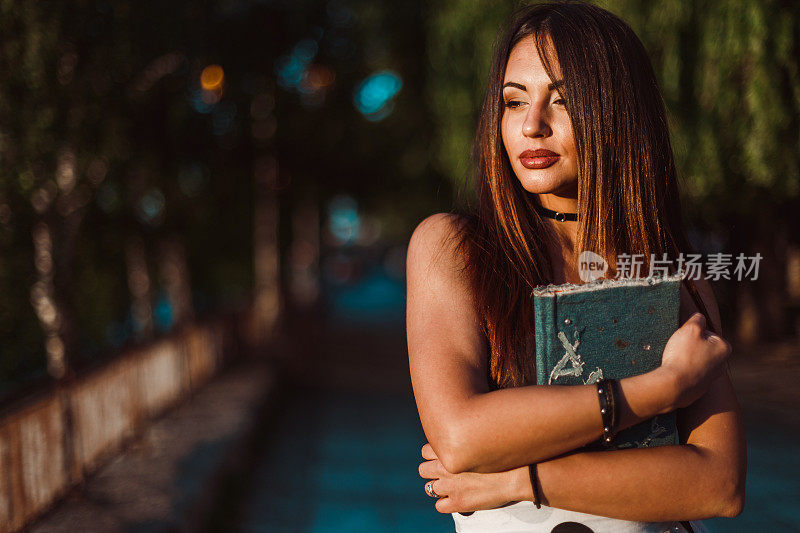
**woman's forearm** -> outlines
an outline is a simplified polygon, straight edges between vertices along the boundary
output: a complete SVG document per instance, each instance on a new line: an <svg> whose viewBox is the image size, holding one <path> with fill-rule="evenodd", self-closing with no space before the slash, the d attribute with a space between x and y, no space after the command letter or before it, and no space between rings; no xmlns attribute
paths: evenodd
<svg viewBox="0 0 800 533"><path fill-rule="evenodd" d="M531 386L498 390L468 398L454 417L446 444L436 451L446 468L451 472L499 472L551 458L581 447L599 438L602 434L602 420L595 385L580 386ZM620 409L620 430L672 409L670 402L674 388L667 374L661 374L658 369L641 375L624 379L619 382L617 402Z"/></svg>
<svg viewBox="0 0 800 533"><path fill-rule="evenodd" d="M722 456L709 449L684 444L652 448L574 453L539 463L537 467L542 503L553 507L621 519L640 521L692 520L721 516L737 516L741 511L744 496L740 491L735 469ZM521 492L519 500L532 500L532 490L526 469L518 469L517 486Z"/></svg>

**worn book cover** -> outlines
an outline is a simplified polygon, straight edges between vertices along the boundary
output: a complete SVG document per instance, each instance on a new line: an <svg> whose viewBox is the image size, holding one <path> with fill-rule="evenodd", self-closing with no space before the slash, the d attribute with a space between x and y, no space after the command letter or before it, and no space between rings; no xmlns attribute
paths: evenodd
<svg viewBox="0 0 800 533"><path fill-rule="evenodd" d="M599 279L583 285L568 284L541 286L534 289L536 366L538 384L557 385L591 384L603 377L619 379L645 373L660 366L662 354L668 340L679 326L680 284L684 274L632 279ZM619 432L614 442L615 448L650 447L679 443L674 412L660 415ZM587 449L604 449L599 439L589 445Z"/></svg>

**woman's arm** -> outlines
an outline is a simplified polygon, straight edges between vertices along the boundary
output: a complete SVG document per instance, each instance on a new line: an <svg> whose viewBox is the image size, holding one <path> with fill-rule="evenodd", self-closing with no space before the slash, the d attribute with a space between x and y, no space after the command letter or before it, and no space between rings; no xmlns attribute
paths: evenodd
<svg viewBox="0 0 800 533"><path fill-rule="evenodd" d="M692 417L706 418L704 422L693 431L688 444L642 449L578 453L539 464L538 469L543 504L565 509L626 519L653 521L682 519L687 520L723 516L737 516L743 508L746 454L737 403L728 376L720 376L704 397L689 409ZM522 499L532 499L532 495L525 493ZM532 490L528 481L526 488L528 493Z"/></svg>
<svg viewBox="0 0 800 533"><path fill-rule="evenodd" d="M720 516L735 517L743 510L746 464L746 450L739 408L730 380L724 375L716 380L706 395L684 411L684 421L694 426L686 444L643 449L630 449L607 452L592 452L578 453L540 463L538 467L542 503L554 507L630 520L656 521L681 519L688 520ZM525 483L525 472L518 473L518 485L524 487L520 499L533 500L530 482Z"/></svg>
<svg viewBox="0 0 800 533"><path fill-rule="evenodd" d="M648 521L701 519L716 516L737 516L743 508L746 470L746 447L740 409L728 376L723 374L713 382L707 393L687 408L678 410L678 424L682 445L600 452L578 452L538 463L540 494L544 504L559 508L623 519ZM450 474L439 462L429 445L423 446L423 457L430 460L420 465L420 475L436 479L435 490L446 497L436 501L437 510L447 513L491 508L508 501L533 500L527 466L495 474ZM701 282L698 288L717 331L721 331L717 306L708 283Z"/></svg>
<svg viewBox="0 0 800 533"><path fill-rule="evenodd" d="M602 419L595 385L575 386L526 386L471 395L463 400L452 403L451 419L440 421L448 433L443 443L444 463L455 472L495 472L521 465L541 461L581 447L600 438L602 434ZM621 413L620 429L672 410L667 399L670 392L669 381L657 371L625 379L619 382L620 395L617 399ZM426 433L432 424L429 419L422 422Z"/></svg>
<svg viewBox="0 0 800 533"><path fill-rule="evenodd" d="M487 381L487 355L483 335L467 281L462 274L463 263L448 238L457 222L453 216L438 214L427 218L416 229L409 245L407 268L407 325L409 360L413 388L423 428L435 452L450 472L498 472L553 457L588 444L602 436L602 422L594 386L528 386L489 392ZM704 353L687 354L688 362L683 365L663 366L649 373L620 380L621 429L689 403L706 391L709 366L720 363ZM695 327L690 334L699 337L701 328ZM691 374L681 370L693 365Z"/></svg>
<svg viewBox="0 0 800 533"><path fill-rule="evenodd" d="M693 520L720 516L733 518L742 512L745 496L746 450L739 408L729 378L724 374L716 380L706 395L686 409L679 411L679 419L690 431L687 442L681 445L594 452L573 452L561 457L541 462L537 466L541 503L548 506L615 518L640 521ZM534 500L527 466L500 473L480 474L473 473L451 474L437 460L430 445L423 448L423 458L430 459L419 466L422 477L435 479L434 490L443 497L436 502L437 511L444 513L463 512L494 508L510 501Z"/></svg>

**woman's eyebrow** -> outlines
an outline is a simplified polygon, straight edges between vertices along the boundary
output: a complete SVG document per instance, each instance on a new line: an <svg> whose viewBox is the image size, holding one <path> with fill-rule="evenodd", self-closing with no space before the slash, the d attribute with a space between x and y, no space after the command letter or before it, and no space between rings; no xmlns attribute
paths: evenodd
<svg viewBox="0 0 800 533"><path fill-rule="evenodd" d="M527 91L527 89L525 85L514 82L506 82L503 86L502 88L504 89L507 87L512 87L517 88L523 91Z"/></svg>
<svg viewBox="0 0 800 533"><path fill-rule="evenodd" d="M524 91L527 91L527 87L525 85L515 82L506 82L502 88L511 87L517 88ZM557 80L551 83L547 87L547 91L552 91L559 87L563 86L564 82L562 78L562 80Z"/></svg>

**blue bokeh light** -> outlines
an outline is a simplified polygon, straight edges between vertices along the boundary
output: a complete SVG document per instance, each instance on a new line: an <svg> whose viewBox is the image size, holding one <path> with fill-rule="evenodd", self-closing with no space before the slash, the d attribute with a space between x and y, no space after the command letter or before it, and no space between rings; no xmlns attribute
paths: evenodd
<svg viewBox="0 0 800 533"><path fill-rule="evenodd" d="M200 88L191 88L189 91L189 100L192 106L198 112L204 114L210 113L214 107L214 103L204 100L204 91Z"/></svg>
<svg viewBox="0 0 800 533"><path fill-rule="evenodd" d="M394 98L402 88L402 80L398 74L390 70L383 70L368 77L355 88L354 95L354 103L356 107L368 120L377 121L384 119L392 112L394 105Z"/></svg>
<svg viewBox="0 0 800 533"><path fill-rule="evenodd" d="M166 294L160 293L155 305L153 314L154 324L156 328L159 332L166 332L170 330L174 323L174 315L172 305Z"/></svg>
<svg viewBox="0 0 800 533"><path fill-rule="evenodd" d="M157 188L153 187L144 193L139 201L138 210L138 216L141 221L150 225L158 225L163 217L165 206L165 195Z"/></svg>
<svg viewBox="0 0 800 533"><path fill-rule="evenodd" d="M338 195L331 200L328 210L329 214L329 230L337 239L341 243L346 244L355 241L359 235L361 223L361 216L358 214L357 203L352 197L345 195Z"/></svg>
<svg viewBox="0 0 800 533"><path fill-rule="evenodd" d="M312 60L316 57L318 50L318 44L312 39L304 39L297 43L290 54L280 57L276 62L275 69L279 85L287 89L293 89L298 87L303 80L305 72Z"/></svg>

